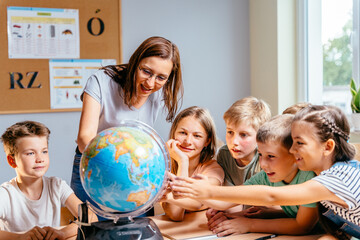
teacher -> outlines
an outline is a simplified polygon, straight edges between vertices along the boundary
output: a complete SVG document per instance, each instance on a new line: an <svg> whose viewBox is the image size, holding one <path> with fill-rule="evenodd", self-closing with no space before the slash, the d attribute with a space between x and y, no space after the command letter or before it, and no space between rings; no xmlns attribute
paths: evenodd
<svg viewBox="0 0 360 240"><path fill-rule="evenodd" d="M153 127L160 109L167 109L166 121L172 121L179 107L179 102L182 98L183 94L183 87L181 71L179 50L175 44L165 38L155 36L147 39L138 47L131 57L128 64L114 65L103 67L89 78L81 96L83 103L77 140L78 145L74 159L71 186L78 198L84 202L88 200L92 202L84 190L80 180L79 166L82 153L88 143L95 137L98 132L111 127L116 127L122 120L129 119L133 119L141 121Z"/></svg>

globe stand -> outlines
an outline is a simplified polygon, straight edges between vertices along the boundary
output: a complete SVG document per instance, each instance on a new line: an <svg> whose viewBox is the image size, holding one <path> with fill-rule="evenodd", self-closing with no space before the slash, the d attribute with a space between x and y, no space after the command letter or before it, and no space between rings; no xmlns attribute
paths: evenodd
<svg viewBox="0 0 360 240"><path fill-rule="evenodd" d="M142 239L149 240L163 240L161 233L154 221L149 218L134 218L130 217L118 218L115 220L110 220L90 223L89 225L87 217L88 209L86 203L79 205L79 228L78 233L77 240L111 240L115 239L132 240ZM92 206L92 209L97 209Z"/></svg>

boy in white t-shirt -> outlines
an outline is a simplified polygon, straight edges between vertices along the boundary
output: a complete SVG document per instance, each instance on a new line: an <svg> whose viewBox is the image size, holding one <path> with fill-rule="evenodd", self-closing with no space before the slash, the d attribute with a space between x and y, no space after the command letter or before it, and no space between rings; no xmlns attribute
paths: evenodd
<svg viewBox="0 0 360 240"><path fill-rule="evenodd" d="M0 222L3 227L0 230L0 239L57 239L61 240L77 234L77 225L74 223L70 224L63 228L59 229L61 207L65 205L74 216L78 216L78 205L82 203L75 195L70 187L62 179L55 177L45 177L44 175L49 168L48 141L50 131L46 126L40 123L31 121L25 121L14 124L7 129L1 137L9 165L15 169L17 176L8 182L3 183L0 187Z"/></svg>

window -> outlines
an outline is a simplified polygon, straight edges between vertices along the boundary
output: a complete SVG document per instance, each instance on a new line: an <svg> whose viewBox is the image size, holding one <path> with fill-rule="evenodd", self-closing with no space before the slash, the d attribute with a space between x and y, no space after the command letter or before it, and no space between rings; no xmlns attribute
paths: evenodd
<svg viewBox="0 0 360 240"><path fill-rule="evenodd" d="M298 46L299 52L298 57L299 67L299 101L305 101L317 104L335 105L343 109L346 113L350 114L351 110L350 105L351 97L349 85L352 76L359 86L359 4L360 0L298 0L297 4L298 10Z"/></svg>

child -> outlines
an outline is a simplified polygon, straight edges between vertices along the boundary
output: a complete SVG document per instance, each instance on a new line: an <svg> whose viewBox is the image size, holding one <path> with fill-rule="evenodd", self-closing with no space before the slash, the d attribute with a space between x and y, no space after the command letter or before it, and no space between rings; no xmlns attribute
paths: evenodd
<svg viewBox="0 0 360 240"><path fill-rule="evenodd" d="M207 110L199 107L194 106L183 110L176 117L171 127L169 137L167 144L172 162L172 173L178 176L186 177L198 174L202 174L208 177L208 183L212 185L222 185L224 178L224 173L222 169L213 158L216 150L216 131L214 123L210 114ZM175 200L171 192L167 192L167 196L162 198L162 206L166 215L171 219L175 221L182 221L186 210L194 211L203 209L204 205L197 201L190 199Z"/></svg>
<svg viewBox="0 0 360 240"><path fill-rule="evenodd" d="M77 225L73 223L61 229L56 229L60 224L60 216L61 206L66 206L73 215L77 216L78 204L82 203L75 195L69 186L61 179L54 177L45 177L44 175L49 168L48 140L50 132L46 126L40 123L31 121L23 121L15 124L9 127L4 133L1 138L9 165L15 169L17 176L8 182L4 183L0 186L0 221L3 225L5 229L0 230L0 239L64 239L77 234Z"/></svg>
<svg viewBox="0 0 360 240"><path fill-rule="evenodd" d="M260 171L260 167L258 163L258 157L256 139L256 133L260 126L272 116L269 107L265 102L254 97L247 97L237 101L225 112L223 117L226 125L226 145L220 148L217 156L217 160L220 166L224 169L225 175L225 185L241 185L248 179L256 173Z"/></svg>
<svg viewBox="0 0 360 240"><path fill-rule="evenodd" d="M286 114L276 116L271 119L260 127L256 137L260 159L259 160L262 171L258 173L246 181L243 185L254 185L283 186L297 184L307 181L315 176L314 172L299 170L295 162L295 158L289 151L292 145L291 132L291 125L294 115ZM221 211L209 219L209 228L220 237L232 234L238 234L250 232L255 232L285 234L305 234L312 230L318 219L316 203L297 206L281 206L282 210L276 211L273 209L267 209L263 207L254 207L236 214L225 214ZM272 218L270 219L260 219L262 218Z"/></svg>
<svg viewBox="0 0 360 240"><path fill-rule="evenodd" d="M186 181L174 181L173 190L180 196L198 199L215 199L242 204L265 205L289 205L304 204L321 201L319 206L326 209L320 219L329 227L325 228L333 235L343 239L349 235L360 238L360 162L351 159L355 156L355 148L348 142L350 130L349 124L343 112L335 106L309 106L299 111L295 116L291 130L293 142L290 152L294 154L299 169L303 170L314 171L317 176L305 183L283 187L255 186L220 187L209 185L206 181L189 178L182 178Z"/></svg>
<svg viewBox="0 0 360 240"><path fill-rule="evenodd" d="M241 185L249 178L257 173L261 170L258 161L259 157L257 152L256 135L258 129L263 123L270 119L271 115L269 106L262 100L250 96L237 101L225 112L223 116L226 126L226 144L219 149L217 156L217 160L220 166L224 169L225 175L225 185ZM217 213L219 208L221 210L229 208L229 204L219 201L208 201L208 206L212 208L207 211L207 215L212 215ZM238 211L244 208L240 206L229 211Z"/></svg>

